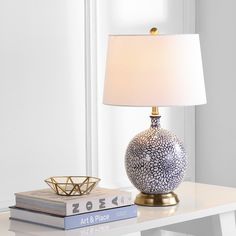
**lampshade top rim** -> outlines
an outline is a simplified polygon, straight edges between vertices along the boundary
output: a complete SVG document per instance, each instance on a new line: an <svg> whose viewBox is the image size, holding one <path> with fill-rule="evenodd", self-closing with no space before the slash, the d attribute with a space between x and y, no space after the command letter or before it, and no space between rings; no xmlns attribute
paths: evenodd
<svg viewBox="0 0 236 236"><path fill-rule="evenodd" d="M146 34L110 34L107 36L112 37L157 37L155 38L166 36L181 37L181 36L183 37L198 36L200 35L196 33L191 33L193 34L160 34L156 35Z"/></svg>

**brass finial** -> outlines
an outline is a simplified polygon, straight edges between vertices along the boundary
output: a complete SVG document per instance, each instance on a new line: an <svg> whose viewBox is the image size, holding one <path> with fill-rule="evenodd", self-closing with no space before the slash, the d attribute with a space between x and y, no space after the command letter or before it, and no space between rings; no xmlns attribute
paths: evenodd
<svg viewBox="0 0 236 236"><path fill-rule="evenodd" d="M155 27L154 27L150 29L150 34L153 35L158 35L159 33L158 29Z"/></svg>

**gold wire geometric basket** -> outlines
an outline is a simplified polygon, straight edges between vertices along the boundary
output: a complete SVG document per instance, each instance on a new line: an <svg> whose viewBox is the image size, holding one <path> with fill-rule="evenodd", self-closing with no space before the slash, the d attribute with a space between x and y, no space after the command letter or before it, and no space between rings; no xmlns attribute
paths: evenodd
<svg viewBox="0 0 236 236"><path fill-rule="evenodd" d="M88 194L93 190L100 180L99 178L87 176L54 176L56 177L51 177L45 180L46 183L50 186L53 191L59 195L66 196L77 196L84 195Z"/></svg>

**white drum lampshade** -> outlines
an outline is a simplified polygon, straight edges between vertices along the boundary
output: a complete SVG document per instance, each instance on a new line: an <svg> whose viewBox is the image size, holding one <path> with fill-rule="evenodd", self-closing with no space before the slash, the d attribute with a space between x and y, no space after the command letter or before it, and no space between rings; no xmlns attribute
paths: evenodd
<svg viewBox="0 0 236 236"><path fill-rule="evenodd" d="M206 99L199 38L198 34L186 34L184 35L160 35L156 36L150 35L120 36L110 36L109 40L107 58L106 75L104 87L104 104L112 105L131 106L183 106L203 104L206 103Z"/></svg>

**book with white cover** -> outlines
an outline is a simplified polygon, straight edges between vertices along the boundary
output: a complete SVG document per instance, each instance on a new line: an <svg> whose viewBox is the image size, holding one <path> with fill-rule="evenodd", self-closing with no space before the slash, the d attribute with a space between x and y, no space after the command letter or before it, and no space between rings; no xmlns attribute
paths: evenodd
<svg viewBox="0 0 236 236"><path fill-rule="evenodd" d="M77 196L61 196L56 194L50 189L44 189L19 193L15 193L16 201L16 207L31 210L43 212L53 214L64 216L74 215L79 214L107 209L125 206L133 204L131 194L130 192L125 191L117 189L109 189L96 187L91 193L87 195Z"/></svg>
<svg viewBox="0 0 236 236"><path fill-rule="evenodd" d="M27 222L45 225L67 230L72 229L95 225L105 223L137 217L137 205L128 205L130 206L119 207L111 209L104 210L93 212L83 214L79 214L71 216L59 216L46 213L37 212L18 208L14 207L10 207L10 219L17 220L25 221Z"/></svg>

